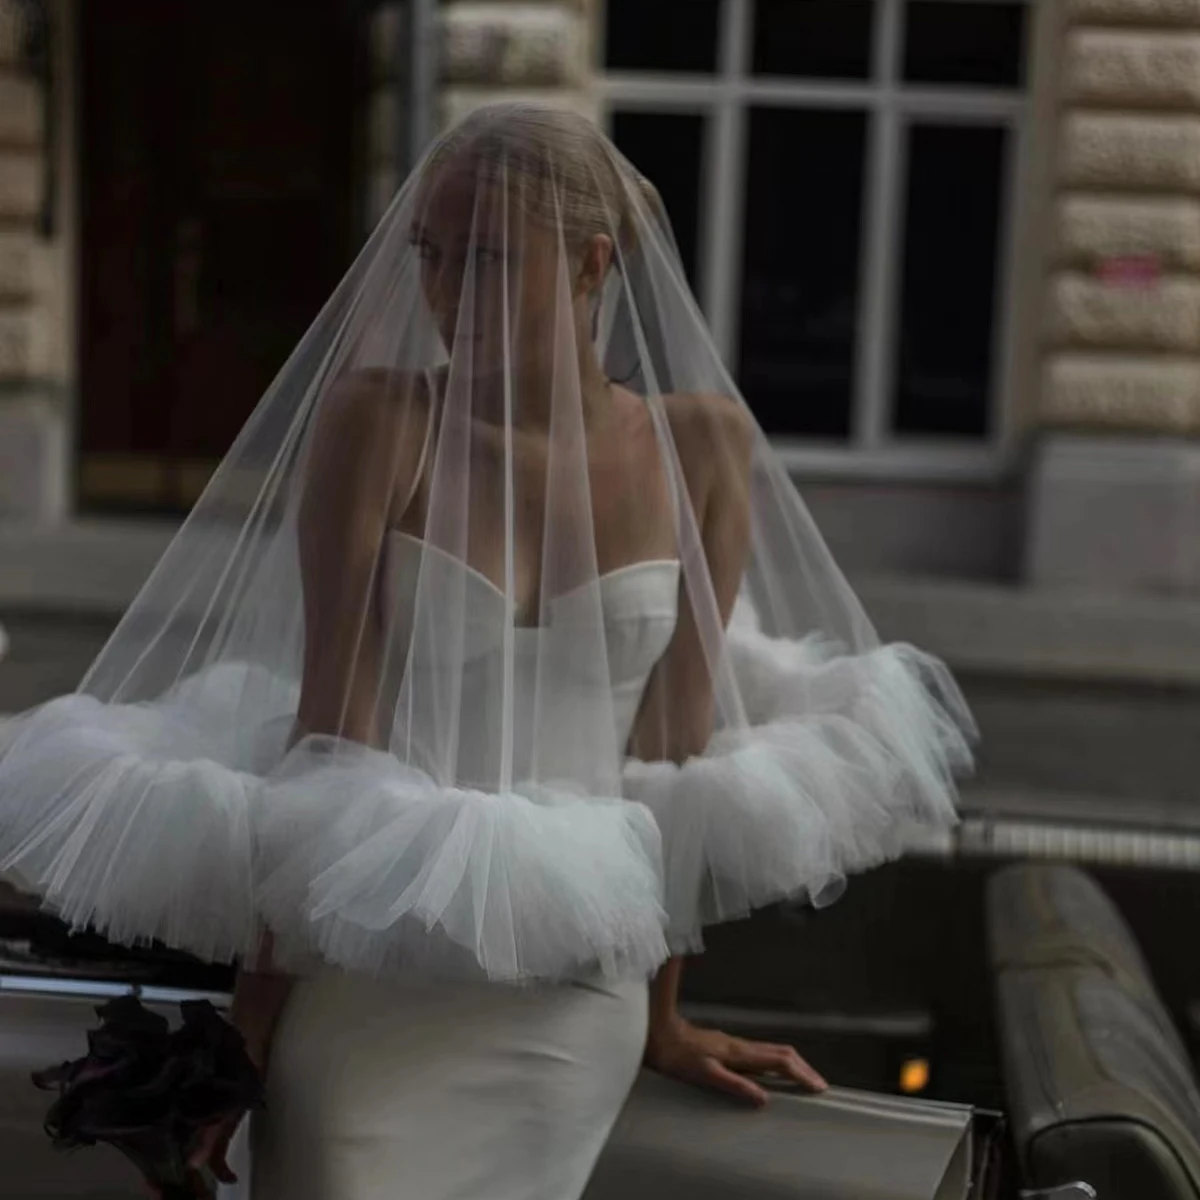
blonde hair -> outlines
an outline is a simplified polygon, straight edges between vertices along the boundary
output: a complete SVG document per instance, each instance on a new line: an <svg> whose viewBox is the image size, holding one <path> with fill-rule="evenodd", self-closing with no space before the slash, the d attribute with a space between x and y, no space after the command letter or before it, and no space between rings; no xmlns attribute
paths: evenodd
<svg viewBox="0 0 1200 1200"><path fill-rule="evenodd" d="M552 227L561 227L567 247L579 246L598 234L614 236L623 255L631 252L637 244L638 208L643 207L654 222L666 225L665 210L656 188L640 175L592 121L571 110L524 102L503 102L480 107L442 135L430 151L423 169L427 181L435 181L450 166L467 165L479 178L502 180L519 199L523 213Z"/></svg>

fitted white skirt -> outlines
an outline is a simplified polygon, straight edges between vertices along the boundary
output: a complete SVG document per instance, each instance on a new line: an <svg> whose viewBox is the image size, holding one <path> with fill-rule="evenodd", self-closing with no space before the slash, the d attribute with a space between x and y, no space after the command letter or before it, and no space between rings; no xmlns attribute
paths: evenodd
<svg viewBox="0 0 1200 1200"><path fill-rule="evenodd" d="M327 970L298 981L279 1023L271 1053L266 1112L257 1115L251 1132L253 1200L578 1200L641 1066L646 1030L648 989L644 983L587 983L519 989L487 984L401 983Z"/></svg>

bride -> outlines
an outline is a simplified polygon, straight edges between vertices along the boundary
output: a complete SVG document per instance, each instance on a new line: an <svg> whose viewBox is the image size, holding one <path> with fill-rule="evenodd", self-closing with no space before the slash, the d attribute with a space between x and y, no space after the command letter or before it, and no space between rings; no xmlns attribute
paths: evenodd
<svg viewBox="0 0 1200 1200"><path fill-rule="evenodd" d="M702 928L785 898L834 899L845 876L896 855L913 827L954 821L952 772L969 764L970 719L944 669L910 647L880 645L709 341L655 192L587 121L568 113L517 103L479 110L433 146L267 395L79 692L15 720L0 737L0 868L73 924L241 963L232 1014L267 1077L268 1107L253 1120L253 1194L261 1200L391 1200L395 1197L569 1200L580 1195L641 1064L761 1104L772 1073L818 1090L824 1082L791 1048L746 1042L692 1026L676 1010L683 955L700 950ZM228 1129L213 1129L198 1153L223 1180Z"/></svg>

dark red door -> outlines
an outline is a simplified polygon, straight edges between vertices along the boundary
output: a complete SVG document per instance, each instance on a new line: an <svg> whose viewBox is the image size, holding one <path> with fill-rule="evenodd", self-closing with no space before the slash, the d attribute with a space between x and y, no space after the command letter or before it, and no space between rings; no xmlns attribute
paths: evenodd
<svg viewBox="0 0 1200 1200"><path fill-rule="evenodd" d="M187 508L347 266L354 238L351 198L354 167L356 31L345 4L264 0L108 0L82 6L82 246L80 497L84 507Z"/></svg>

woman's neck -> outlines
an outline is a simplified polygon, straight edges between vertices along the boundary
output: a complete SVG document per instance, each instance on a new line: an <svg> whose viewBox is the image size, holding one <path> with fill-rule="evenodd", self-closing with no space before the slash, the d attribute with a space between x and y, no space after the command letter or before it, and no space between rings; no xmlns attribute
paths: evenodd
<svg viewBox="0 0 1200 1200"><path fill-rule="evenodd" d="M600 367L590 342L581 346L574 380L566 381L553 362L532 364L513 373L501 372L474 380L472 410L476 417L496 425L505 424L508 401L505 394L506 378L512 380L511 419L515 426L530 429L548 429L554 417L555 403L564 400L574 404L576 398L569 394L555 397L556 388L578 386L585 428L589 426L598 414L604 410L610 384Z"/></svg>

